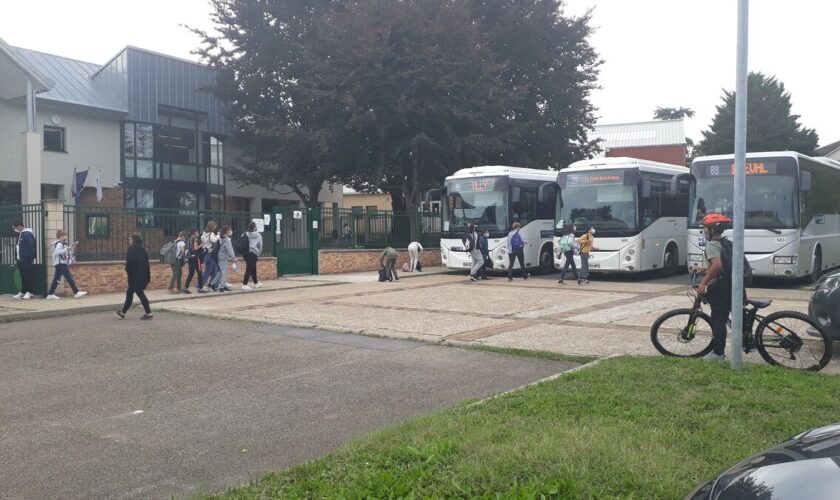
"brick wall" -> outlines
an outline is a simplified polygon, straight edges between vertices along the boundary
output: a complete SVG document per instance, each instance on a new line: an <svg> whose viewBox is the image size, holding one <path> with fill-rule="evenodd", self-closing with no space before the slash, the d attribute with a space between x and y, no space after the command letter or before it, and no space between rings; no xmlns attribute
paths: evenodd
<svg viewBox="0 0 840 500"><path fill-rule="evenodd" d="M124 261L113 262L77 263L72 266L71 271L80 289L96 294L107 293L124 292L127 286L124 268ZM170 266L159 262L151 256L151 282L147 289L164 289L168 287L171 271ZM276 259L272 257L261 257L258 261L258 278L262 281L277 279ZM243 276L245 263L240 258L239 263L239 273L233 273L232 264L229 264L228 281L235 286L240 283ZM185 265L183 269L182 283L186 278L189 268ZM70 294L71 290L65 284L63 289L65 294ZM50 269L48 279L52 280L54 270ZM56 294L61 294L63 285L60 285Z"/></svg>
<svg viewBox="0 0 840 500"><path fill-rule="evenodd" d="M358 272L376 271L380 266L379 261L382 250L349 250L336 249L332 250L319 250L319 274L334 274ZM421 254L421 264L425 267L437 267L441 265L440 250L436 248L426 248ZM400 269L404 263L408 262L409 257L406 249L398 250L399 254L397 265Z"/></svg>
<svg viewBox="0 0 840 500"><path fill-rule="evenodd" d="M674 145L672 146L658 146L630 148L614 148L607 151L606 157L628 157L666 163L683 166L685 165L686 146L682 145Z"/></svg>

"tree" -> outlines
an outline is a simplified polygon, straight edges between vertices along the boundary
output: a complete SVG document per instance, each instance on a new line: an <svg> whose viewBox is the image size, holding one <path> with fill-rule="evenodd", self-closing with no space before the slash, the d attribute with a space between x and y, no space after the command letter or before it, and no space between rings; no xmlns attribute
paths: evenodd
<svg viewBox="0 0 840 500"><path fill-rule="evenodd" d="M341 106L333 97L320 94L312 79L312 63L307 58L307 45L317 38L317 27L328 14L341 7L341 3L330 0L276 0L257 2L250 0L211 0L216 35L193 29L204 41L198 52L217 72L217 81L209 90L226 103L226 117L231 127L233 139L242 152L229 174L244 185L256 185L277 192L287 186L309 207L316 207L323 184L339 177L342 156L349 138L341 126Z"/></svg>
<svg viewBox="0 0 840 500"><path fill-rule="evenodd" d="M790 150L809 155L814 154L818 144L818 136L815 130L804 128L798 121L801 116L791 114L791 96L785 89L784 84L773 77L768 77L761 73L751 72L748 77L747 146L747 152ZM697 145L701 155L722 154L732 154L734 150L735 93L724 90L723 103L717 107L717 112L708 131L703 131L703 140Z"/></svg>
<svg viewBox="0 0 840 500"><path fill-rule="evenodd" d="M657 107L654 112L653 120L674 120L688 118L692 118L695 116L695 112L692 108L678 107L680 108L666 107Z"/></svg>

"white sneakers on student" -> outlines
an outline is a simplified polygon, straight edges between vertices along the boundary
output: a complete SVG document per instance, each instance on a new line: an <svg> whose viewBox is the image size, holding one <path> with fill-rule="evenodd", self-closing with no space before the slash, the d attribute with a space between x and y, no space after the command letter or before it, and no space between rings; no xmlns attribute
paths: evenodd
<svg viewBox="0 0 840 500"><path fill-rule="evenodd" d="M23 300L29 300L33 297L32 296L28 291L27 293L20 297Z"/></svg>
<svg viewBox="0 0 840 500"><path fill-rule="evenodd" d="M78 291L78 292L74 294L74 298L79 298L83 297L89 293L85 291Z"/></svg>
<svg viewBox="0 0 840 500"><path fill-rule="evenodd" d="M252 288L247 285L242 285L241 288L242 291L249 291L253 290Z"/></svg>
<svg viewBox="0 0 840 500"><path fill-rule="evenodd" d="M46 300L59 300L61 297L58 296L54 294L53 294L46 296Z"/></svg>
<svg viewBox="0 0 840 500"><path fill-rule="evenodd" d="M259 282L255 284L254 287L258 289L262 287L262 283Z"/></svg>
<svg viewBox="0 0 840 500"><path fill-rule="evenodd" d="M18 293L14 295L13 294L12 298L18 300L22 299L23 295L24 294Z"/></svg>

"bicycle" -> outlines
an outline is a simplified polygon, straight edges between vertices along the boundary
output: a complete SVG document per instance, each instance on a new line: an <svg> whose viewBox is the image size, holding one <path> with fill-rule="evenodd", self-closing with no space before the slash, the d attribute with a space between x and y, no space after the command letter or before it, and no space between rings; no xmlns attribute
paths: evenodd
<svg viewBox="0 0 840 500"><path fill-rule="evenodd" d="M755 349L768 364L810 371L819 371L829 363L832 356L832 341L824 330L806 315L795 311L778 311L763 317L759 312L772 304L772 299L745 299L743 330L743 351L748 354ZM651 340L655 348L664 355L680 357L701 357L712 351L711 317L703 311L703 304L708 304L704 296L697 292L697 284L693 284L687 295L693 300L693 307L669 311L658 318L651 327ZM696 277L692 272L692 281L696 283Z"/></svg>

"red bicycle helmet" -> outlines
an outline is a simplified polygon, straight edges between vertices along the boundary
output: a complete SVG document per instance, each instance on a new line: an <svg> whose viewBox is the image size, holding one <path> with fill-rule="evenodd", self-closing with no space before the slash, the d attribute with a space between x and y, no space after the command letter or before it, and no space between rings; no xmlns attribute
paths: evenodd
<svg viewBox="0 0 840 500"><path fill-rule="evenodd" d="M732 223L731 219L721 214L713 213L705 216L702 221L702 225L707 226L711 226L719 224L730 224Z"/></svg>

